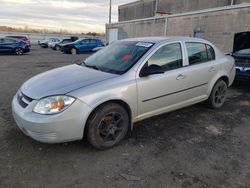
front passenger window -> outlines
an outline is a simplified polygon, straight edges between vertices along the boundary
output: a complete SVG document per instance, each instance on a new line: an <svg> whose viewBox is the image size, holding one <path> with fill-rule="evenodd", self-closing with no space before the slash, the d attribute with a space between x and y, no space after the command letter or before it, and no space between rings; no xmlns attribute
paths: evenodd
<svg viewBox="0 0 250 188"><path fill-rule="evenodd" d="M162 47L158 50L156 51L154 55L152 55L150 59L148 61L148 66L153 65L157 65L162 67L164 71L166 71L176 69L182 67L182 61L183 63L182 54L181 44L179 43L172 43L174 44L169 44Z"/></svg>

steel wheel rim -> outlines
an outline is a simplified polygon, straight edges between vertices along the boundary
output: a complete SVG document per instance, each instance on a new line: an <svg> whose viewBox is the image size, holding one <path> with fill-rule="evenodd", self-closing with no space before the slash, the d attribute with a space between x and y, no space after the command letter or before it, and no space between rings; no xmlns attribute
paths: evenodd
<svg viewBox="0 0 250 188"><path fill-rule="evenodd" d="M214 101L216 105L220 105L224 103L226 96L226 86L224 84L220 84L216 90L215 92Z"/></svg>
<svg viewBox="0 0 250 188"><path fill-rule="evenodd" d="M21 48L17 48L16 51L17 56L18 55L22 55L22 49Z"/></svg>
<svg viewBox="0 0 250 188"><path fill-rule="evenodd" d="M99 124L98 128L99 134L101 138L104 142L115 142L119 137L122 133L124 129L124 123L123 118L121 114L116 112L112 112L105 115L104 115Z"/></svg>

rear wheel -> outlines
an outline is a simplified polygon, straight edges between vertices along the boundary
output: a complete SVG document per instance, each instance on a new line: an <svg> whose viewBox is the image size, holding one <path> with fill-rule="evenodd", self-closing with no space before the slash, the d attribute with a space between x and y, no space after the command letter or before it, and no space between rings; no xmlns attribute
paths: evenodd
<svg viewBox="0 0 250 188"><path fill-rule="evenodd" d="M120 142L125 137L128 130L129 124L129 117L127 111L121 106L115 103L108 103L98 108L92 115L88 121L87 126L87 134L88 140L92 146L93 146L98 149L106 149L114 146Z"/></svg>
<svg viewBox="0 0 250 188"><path fill-rule="evenodd" d="M223 80L218 80L214 86L212 91L208 100L208 103L209 107L214 108L214 109L222 107L226 99L227 89L227 85L225 81Z"/></svg>
<svg viewBox="0 0 250 188"><path fill-rule="evenodd" d="M23 55L24 53L23 49L19 47L15 49L14 53L17 55Z"/></svg>
<svg viewBox="0 0 250 188"><path fill-rule="evenodd" d="M73 47L70 51L72 55L76 55L77 54L77 50L74 48Z"/></svg>

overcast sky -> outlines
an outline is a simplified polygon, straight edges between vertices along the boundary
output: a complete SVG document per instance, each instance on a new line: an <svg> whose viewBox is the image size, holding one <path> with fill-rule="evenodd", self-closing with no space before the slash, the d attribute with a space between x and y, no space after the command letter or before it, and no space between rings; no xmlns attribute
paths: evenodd
<svg viewBox="0 0 250 188"><path fill-rule="evenodd" d="M81 32L86 32L90 31L95 32L105 32L105 25L108 21L109 9L109 0L0 0L0 25L4 25L18 27L23 27L27 26L30 28L37 28L41 29L45 28L59 31L61 29L67 29L68 31ZM112 13L112 21L116 22L118 18L118 5L125 4L136 0L113 0Z"/></svg>

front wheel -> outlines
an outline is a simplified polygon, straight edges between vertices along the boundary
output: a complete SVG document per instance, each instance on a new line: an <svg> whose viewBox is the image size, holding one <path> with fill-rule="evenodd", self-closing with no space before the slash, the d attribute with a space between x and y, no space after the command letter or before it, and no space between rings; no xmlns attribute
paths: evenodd
<svg viewBox="0 0 250 188"><path fill-rule="evenodd" d="M216 109L222 107L226 99L227 91L227 85L225 81L223 80L218 80L214 86L210 95L209 100L208 98L208 103L209 107Z"/></svg>
<svg viewBox="0 0 250 188"><path fill-rule="evenodd" d="M98 108L90 118L87 123L87 135L89 143L93 146L98 149L105 149L110 148L114 146L120 142L125 137L129 127L129 117L127 111L121 106L115 103L108 103Z"/></svg>
<svg viewBox="0 0 250 188"><path fill-rule="evenodd" d="M24 53L23 49L19 47L17 48L16 48L14 52L16 56L17 55L23 55Z"/></svg>
<svg viewBox="0 0 250 188"><path fill-rule="evenodd" d="M58 51L60 50L60 47L57 45L56 44L55 50Z"/></svg>

